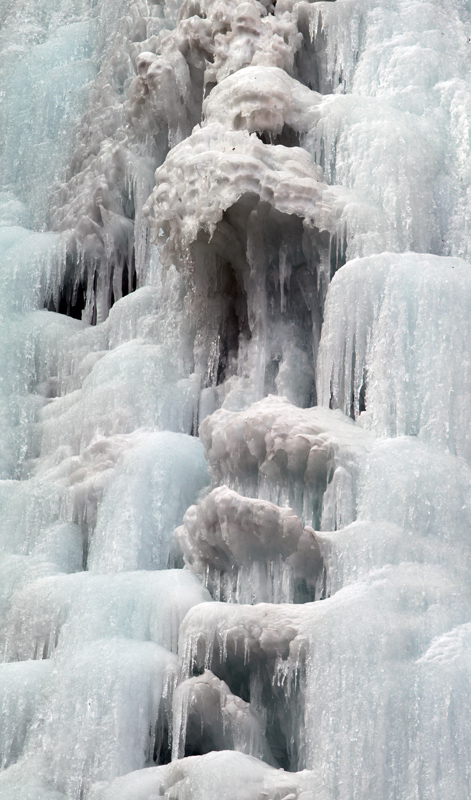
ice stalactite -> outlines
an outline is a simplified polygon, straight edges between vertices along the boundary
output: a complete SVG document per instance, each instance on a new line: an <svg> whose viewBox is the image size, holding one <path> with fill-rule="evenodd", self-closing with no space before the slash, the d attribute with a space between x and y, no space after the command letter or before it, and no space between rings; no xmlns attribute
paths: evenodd
<svg viewBox="0 0 471 800"><path fill-rule="evenodd" d="M0 172L0 654L0 795L8 800L217 800L351 800L469 797L470 596L469 287L469 8L458 0L335 0L153 0L63 0L59 3L12 0L0 34L2 165Z"/></svg>

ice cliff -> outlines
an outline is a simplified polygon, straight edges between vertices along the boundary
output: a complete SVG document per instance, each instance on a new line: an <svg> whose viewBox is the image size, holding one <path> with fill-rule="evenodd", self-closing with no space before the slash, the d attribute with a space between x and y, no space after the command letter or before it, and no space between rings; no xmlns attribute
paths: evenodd
<svg viewBox="0 0 471 800"><path fill-rule="evenodd" d="M468 800L471 777L471 537L471 252L469 224L471 209L471 9L467 0L183 0L2 0L0 35L0 681L0 797L4 800L417 800Z"/></svg>

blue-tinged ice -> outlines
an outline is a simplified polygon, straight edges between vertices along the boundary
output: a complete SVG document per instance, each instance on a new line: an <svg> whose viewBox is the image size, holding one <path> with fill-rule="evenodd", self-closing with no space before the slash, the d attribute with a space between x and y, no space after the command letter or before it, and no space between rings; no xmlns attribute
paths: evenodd
<svg viewBox="0 0 471 800"><path fill-rule="evenodd" d="M430 441L468 460L471 456L469 405L467 401L471 387L471 364L469 355L471 280L468 264L458 259L410 253L397 255L389 254L351 261L334 277L329 294L318 360L318 394L321 403L343 411L380 435L395 436L407 435ZM345 326L338 327L338 318L345 320Z"/></svg>
<svg viewBox="0 0 471 800"><path fill-rule="evenodd" d="M469 589L471 481L470 254L471 106L469 95L471 10L463 0L276 0L11 0L4 5L0 35L0 609L0 796L6 800L298 800L469 800L471 601Z"/></svg>

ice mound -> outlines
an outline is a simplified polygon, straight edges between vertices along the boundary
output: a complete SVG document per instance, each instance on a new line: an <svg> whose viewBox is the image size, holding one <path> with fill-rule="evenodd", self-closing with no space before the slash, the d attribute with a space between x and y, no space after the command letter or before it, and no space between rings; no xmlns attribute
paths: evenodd
<svg viewBox="0 0 471 800"><path fill-rule="evenodd" d="M183 525L175 532L177 543L183 554L186 566L209 587L214 599L240 602L288 602L301 597L303 592L313 600L321 566L319 547L314 532L309 528L304 529L299 517L289 508L282 508L266 501L244 497L223 485L214 490L197 506L190 506L184 517Z"/></svg>
<svg viewBox="0 0 471 800"><path fill-rule="evenodd" d="M283 131L288 140L291 135L292 144L296 143L296 136L303 132L307 131L312 123L311 109L321 102L321 96L301 84L279 67L254 66L241 69L225 79L216 86L203 103L204 124L220 123L230 130L247 130L253 132L265 133L273 143L284 144L277 137L283 138ZM290 129L284 131L285 125Z"/></svg>
<svg viewBox="0 0 471 800"><path fill-rule="evenodd" d="M322 589L323 598L330 597L346 586L366 579L370 572L386 564L395 564L401 561L417 561L424 557L423 550L415 538L404 536L404 530L396 525L380 520L372 521L359 519L338 530L316 532L316 538L323 564Z"/></svg>
<svg viewBox="0 0 471 800"><path fill-rule="evenodd" d="M64 252L64 242L61 236L50 232L40 233L15 225L0 227L0 274L2 321L6 321L5 314L32 311L40 304L45 303L53 292L54 285L62 279L62 263Z"/></svg>
<svg viewBox="0 0 471 800"><path fill-rule="evenodd" d="M197 400L198 381L191 377L185 377L179 363L170 359L170 354L164 343L159 345L141 340L134 340L119 345L111 350L99 350L89 353L75 365L74 373L69 378L70 391L48 398L41 412L44 455L53 459L65 438L69 443L70 455L75 455L92 444L97 435L109 438L131 433L139 428L146 428L150 431L163 428L191 433ZM81 380L80 389L73 389L73 382Z"/></svg>
<svg viewBox="0 0 471 800"><path fill-rule="evenodd" d="M166 650L153 643L117 638L107 641L96 641L56 665L35 720L36 735L29 743L29 753L44 758L42 772L51 776L58 789L68 797L79 798L88 792L90 785L97 780L110 780L120 774L143 768L148 762L153 763L154 749L159 743L162 706L175 670L175 658Z"/></svg>
<svg viewBox="0 0 471 800"><path fill-rule="evenodd" d="M434 124L424 117L398 108L386 98L365 96L359 93L326 95L310 112L309 132L304 138L305 147L323 168L327 182L349 188L352 193L351 199L340 218L348 230L348 258L386 251L440 252L442 247L436 187L438 167L442 152ZM370 208L369 223L361 230L361 215L353 213L352 202L356 205L367 202ZM370 181L373 168L376 176L374 184Z"/></svg>
<svg viewBox="0 0 471 800"><path fill-rule="evenodd" d="M214 41L215 50L214 67L207 70L206 81L219 82L225 77L247 66L260 64L282 68L289 73L294 69L294 55L301 45L302 38L297 29L295 19L288 14L282 15L266 14L261 3L250 1L239 3L234 1L229 30L216 34ZM216 12L221 3L211 4Z"/></svg>
<svg viewBox="0 0 471 800"><path fill-rule="evenodd" d="M120 570L151 569L164 569L168 566L173 547L173 530L180 521L187 507L208 481L202 445L194 437L166 432L146 435L140 447L134 448L125 456L118 474L105 491L97 516L97 524L92 537L88 562L90 570L104 572L115 572ZM141 502L135 502L140 494Z"/></svg>
<svg viewBox="0 0 471 800"><path fill-rule="evenodd" d="M378 439L362 464L362 475L356 490L356 511L354 523L332 530L324 529L315 533L321 554L326 580L325 594L329 596L344 586L367 575L376 566L406 562L437 566L452 580L466 583L471 556L468 541L471 476L469 468L464 462L420 442L415 438L402 437L396 440Z"/></svg>
<svg viewBox="0 0 471 800"><path fill-rule="evenodd" d="M11 192L0 191L0 227L16 227L29 228L31 220L27 206L22 202Z"/></svg>
<svg viewBox="0 0 471 800"><path fill-rule="evenodd" d="M291 404L284 398L270 396L239 413L220 409L201 423L200 434L216 483L224 483L251 496L259 491L270 500L280 505L290 504L308 526L330 530L348 524L355 519L356 491L359 464L363 462L374 440L372 436L357 427L341 414L323 408L301 409Z"/></svg>
<svg viewBox="0 0 471 800"><path fill-rule="evenodd" d="M164 237L167 251L178 255L196 240L200 229L212 236L218 222L222 220L224 212L245 195L253 196L255 201L268 203L282 213L300 217L307 226L315 224L317 205L321 200L325 186L322 181L322 173L303 149L278 146L267 148L256 136L250 137L247 132L229 131L219 123L213 123L195 132L171 152L156 174L156 186L147 204L145 211L154 238ZM201 186L200 177L202 169L205 175L204 187Z"/></svg>
<svg viewBox="0 0 471 800"><path fill-rule="evenodd" d="M0 481L0 498L4 511L0 524L2 552L31 560L32 567L43 563L46 574L80 571L87 566L101 572L120 570L166 568L173 559L173 530L182 520L186 507L197 499L199 491L207 484L207 468L201 444L193 437L182 434L138 430L126 435L95 436L90 444L82 450L79 456L73 454L70 439L68 449L60 445L42 464L42 469L27 480ZM29 574L24 561L12 559L10 572L23 580ZM132 496L136 514L129 514L127 504ZM5 577L5 591L13 586ZM183 475L185 489L178 483Z"/></svg>
<svg viewBox="0 0 471 800"><path fill-rule="evenodd" d="M468 704L470 680L470 624L465 623L434 639L426 653L417 661L419 696L420 705L433 720L429 730L420 728L417 743L417 750L423 752L423 770L420 777L420 784L430 792L452 793L458 797L465 797L466 790L461 777L468 774L469 766L467 760L463 757L469 745L469 730L465 721L468 717ZM442 743L438 771L436 765L436 758L430 745L434 737L439 737ZM457 695L462 696L463 706L459 714L456 706ZM463 742L463 748L456 749L456 740ZM434 698L434 708L430 701Z"/></svg>
<svg viewBox="0 0 471 800"><path fill-rule="evenodd" d="M184 342L184 336L191 337L191 326L183 313L184 294L177 274L173 270L168 276L166 286L144 287L117 302L104 324L92 327L58 314L42 312L32 314L25 332L29 332L34 346L34 357L40 365L36 373L35 398L43 407L42 452L54 462L54 454L66 440L74 455L90 445L96 435L111 436L130 433L142 424L151 429L172 429L191 433L196 412L198 383L189 373L190 347ZM122 359L135 372L131 385L124 378L127 372L118 365ZM175 317L166 325L166 302L175 304ZM166 327L165 334L160 331L164 323Z"/></svg>
<svg viewBox="0 0 471 800"><path fill-rule="evenodd" d="M354 426L350 420L341 414L319 407L301 410L282 397L268 396L242 412L232 412L220 409L201 423L200 434L208 460L218 478L253 472L278 456L281 468L294 476L303 476L310 467L307 478L326 468L329 459L335 456L340 444L354 448L367 448L372 438Z"/></svg>
<svg viewBox="0 0 471 800"><path fill-rule="evenodd" d="M57 791L52 784L44 774L43 765L40 759L21 760L0 774L0 785L3 797L7 800L14 800L23 794L28 798L42 797L45 800L65 800L66 796L61 792Z"/></svg>
<svg viewBox="0 0 471 800"><path fill-rule="evenodd" d="M229 658L238 658L245 664L252 659L265 659L272 674L282 661L288 662L293 670L300 669L305 652L306 641L300 631L300 624L309 614L310 607L280 604L258 604L254 606L234 604L212 603L190 611L181 626L179 650L184 660L184 669L191 670L194 666L214 669L214 663L223 663Z"/></svg>
<svg viewBox="0 0 471 800"><path fill-rule="evenodd" d="M48 658L54 652L73 652L94 640L119 637L140 640L149 640L176 652L179 625L192 605L209 600L209 595L193 575L182 571L146 572L142 571L105 575L81 573L40 578L13 594L3 627L4 659L9 661Z"/></svg>
<svg viewBox="0 0 471 800"><path fill-rule="evenodd" d="M213 394L202 403L200 418L223 403L230 408L242 408L280 386L297 404L310 406L314 397L314 375L324 293L330 277L330 235L323 224L328 216L322 202L325 185L320 171L302 148L267 145L246 131L229 131L218 122L194 131L191 136L171 151L163 165L156 172L156 186L144 209L153 238L157 242L167 263L174 262L192 288L188 300L188 310L199 333L194 342L195 371L201 376L202 386Z"/></svg>
<svg viewBox="0 0 471 800"><path fill-rule="evenodd" d="M361 414L365 424L379 434L391 436L412 435L441 445L453 453L470 458L469 422L466 398L471 388L467 350L471 283L468 265L461 260L411 253L407 254L387 254L350 262L335 276L327 303L318 364L318 391L321 404L340 408L355 418ZM338 317L350 320L346 328L338 328Z"/></svg>
<svg viewBox="0 0 471 800"><path fill-rule="evenodd" d="M424 657L434 643L451 639L455 634L446 634L469 619L470 597L462 583L456 583L439 567L403 563L373 571L365 581L357 581L323 602L314 604L313 613L307 624L310 629L311 655L307 663L306 718L322 720L321 727L308 734L308 765L319 765L320 777L325 786L337 787L339 798L351 797L352 792L372 797L383 791L383 786L394 784L401 797L411 793L419 783L425 796L436 797L437 785L441 785L434 771L438 762L432 757L435 768L416 771L414 767L422 751L429 766L428 755L433 748L432 736L438 735L445 749L447 764L451 743L449 723L445 723L444 735L438 734L437 723L443 722L449 711L449 685L469 682L463 661L456 659L450 672L444 671L442 689L424 699L425 686L432 687L435 676L425 676L434 660L429 661L425 670ZM463 797L461 781L452 765L443 777L443 785L452 790L453 796ZM352 661L347 670L341 655L348 641ZM376 710L366 727L363 722L372 708ZM334 754L331 745L333 739L341 744ZM466 743L469 734L463 732L461 742ZM353 763L365 767L352 772ZM349 729L348 742L341 739ZM317 784L313 773L312 788Z"/></svg>
<svg viewBox="0 0 471 800"><path fill-rule="evenodd" d="M117 779L110 785L98 785L90 792L90 800L147 800L153 793L168 798L177 796L182 800L204 800L214 792L223 797L229 784L231 793L240 800L250 800L258 796L273 800L280 797L286 800L307 800L308 795L302 796L299 792L299 776L277 770L250 756L235 752L224 751L210 753L200 757L192 757L161 767L133 773Z"/></svg>
<svg viewBox="0 0 471 800"><path fill-rule="evenodd" d="M433 2L424 1L411 12L407 1L398 0L386 6L373 0L353 4L348 0L339 0L335 3L316 3L311 6L310 22L317 64L315 88L327 97L320 108L318 124L311 129L312 142L329 179L355 189L359 196L367 197L386 214L376 219L370 216L369 235L352 238L348 233L347 258L371 255L385 250L402 251L412 250L469 258L468 216L469 148L465 132L470 113L469 100L464 83L468 68L467 29L469 22L460 5L450 1L437 9Z"/></svg>
<svg viewBox="0 0 471 800"><path fill-rule="evenodd" d="M38 662L24 661L26 662L0 665L0 705L2 720L2 729L0 739L0 764L2 770L17 762L21 757L28 732L32 722L46 682L49 678L52 670L52 663L47 661Z"/></svg>
<svg viewBox="0 0 471 800"><path fill-rule="evenodd" d="M31 19L31 8L22 8L26 30L20 26L14 9L7 8L3 22L1 78L2 85L11 87L2 104L2 158L1 181L3 186L14 187L20 199L28 204L33 213L35 226L44 227L50 185L59 175L60 166L71 154L73 143L69 137L62 135L70 120L77 120L84 107L84 88L96 75L92 56L93 42L93 29L87 4L80 2L81 9L76 8L74 18L66 20L63 9L54 16L46 13L42 19ZM22 157L18 158L19 143Z"/></svg>
<svg viewBox="0 0 471 800"><path fill-rule="evenodd" d="M212 602L210 606L202 605L200 615L195 608L190 611L181 625L179 651L183 659L183 675L209 670L229 686L230 691L250 703L251 709L259 717L269 750L275 763L287 770L296 771L306 764L304 724L305 660L308 654L308 635L305 623L310 617L311 604L293 605L259 603L251 606Z"/></svg>

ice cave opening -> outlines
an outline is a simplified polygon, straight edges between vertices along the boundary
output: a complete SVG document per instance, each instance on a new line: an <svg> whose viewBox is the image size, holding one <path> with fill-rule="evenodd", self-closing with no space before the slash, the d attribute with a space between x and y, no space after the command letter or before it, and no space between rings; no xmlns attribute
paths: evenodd
<svg viewBox="0 0 471 800"><path fill-rule="evenodd" d="M471 4L464 0L156 0L0 0L0 797L4 800L444 800L468 800L471 780L471 538L471 189Z"/></svg>

